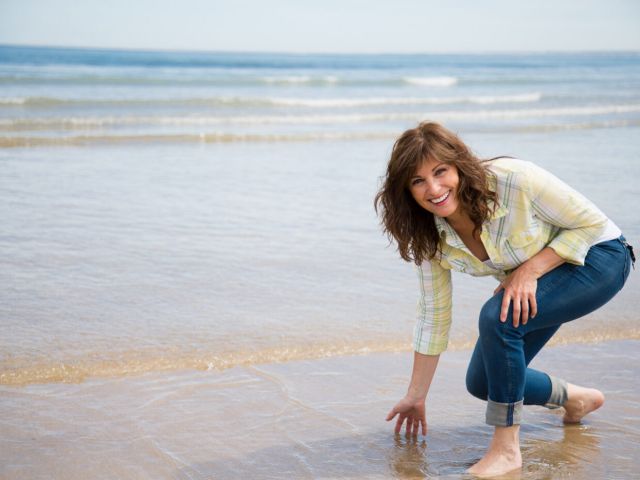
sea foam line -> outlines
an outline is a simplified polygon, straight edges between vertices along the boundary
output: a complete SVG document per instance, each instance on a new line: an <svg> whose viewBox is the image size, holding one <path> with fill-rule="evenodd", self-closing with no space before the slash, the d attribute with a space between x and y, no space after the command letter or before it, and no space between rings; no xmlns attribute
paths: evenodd
<svg viewBox="0 0 640 480"><path fill-rule="evenodd" d="M364 355L389 352L409 352L412 346L404 340L363 341L317 343L284 345L270 348L222 351L214 345L207 349L187 351L169 351L165 349L155 351L103 352L78 358L13 358L0 364L0 385L25 385L37 383L51 383L56 382L77 383L93 377L118 377L136 375L151 372L186 370L224 370L234 367L270 363L281 363L299 360L315 360L340 356ZM560 333L550 341L549 345L562 345L586 343L597 343L614 340L640 340L640 330L635 328L612 331L604 327L600 329L567 335ZM451 339L448 351L470 350L475 345L475 339L467 338Z"/></svg>
<svg viewBox="0 0 640 480"><path fill-rule="evenodd" d="M51 128L82 129L111 126L144 125L169 125L196 126L219 125L312 124L346 124L394 121L421 121L428 119L439 121L458 120L508 119L523 118L573 116L582 116L633 113L640 112L640 103L630 105L614 105L533 109L483 110L461 111L408 112L336 114L316 115L262 115L240 116L173 116L169 117L151 116L66 117L38 118L0 119L0 130L12 131L25 130L38 130Z"/></svg>
<svg viewBox="0 0 640 480"><path fill-rule="evenodd" d="M512 95L496 96L470 96L448 97L391 97L343 98L312 99L294 98L273 98L269 100L273 105L315 107L320 108L360 107L373 106L396 105L438 105L471 103L472 104L518 103L538 102L542 99L542 94L537 92Z"/></svg>
<svg viewBox="0 0 640 480"><path fill-rule="evenodd" d="M338 77L334 75L328 75L317 77L313 77L309 75L285 75L283 76L270 76L260 77L261 81L268 84L295 84L318 83L318 82L323 83L333 84L339 81Z"/></svg>
<svg viewBox="0 0 640 480"><path fill-rule="evenodd" d="M403 81L409 84L426 87L448 87L456 85L458 83L458 79L456 77L448 76L434 76L416 77L410 76L408 77L403 77Z"/></svg>
<svg viewBox="0 0 640 480"><path fill-rule="evenodd" d="M75 146L97 144L174 143L242 143L265 142L296 142L329 141L367 140L382 139L393 139L394 133L390 132L355 132L345 133L315 132L303 134L241 134L218 132L212 133L186 134L156 134L134 135L88 135L45 137L0 137L0 148L36 147L51 146Z"/></svg>
<svg viewBox="0 0 640 480"><path fill-rule="evenodd" d="M259 106L326 108L343 108L394 105L426 105L471 104L524 103L539 102L543 94L536 92L519 94L496 96L414 97L383 97L341 98L259 97L226 96L197 98L176 98L101 99L82 99L47 97L8 97L0 98L0 107L40 107L72 105L77 106L154 106L191 105L203 106L244 107Z"/></svg>
<svg viewBox="0 0 640 480"><path fill-rule="evenodd" d="M52 137L6 137L0 136L0 148L55 146L72 146L98 144L173 143L237 143L268 142L308 142L319 141L392 140L398 136L398 130L384 132L347 132L343 133L329 132L313 132L301 134L245 134L220 132L189 134L93 135L62 136ZM520 125L467 128L466 132L521 133L527 133L610 128L636 127L640 126L640 119L635 120L628 120L542 125Z"/></svg>

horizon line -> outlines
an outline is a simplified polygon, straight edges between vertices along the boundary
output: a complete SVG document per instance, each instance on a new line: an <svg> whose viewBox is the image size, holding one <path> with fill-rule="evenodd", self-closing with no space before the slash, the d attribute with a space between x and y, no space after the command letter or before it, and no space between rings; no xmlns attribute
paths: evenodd
<svg viewBox="0 0 640 480"><path fill-rule="evenodd" d="M385 51L377 52L361 51L344 52L328 51L295 51L273 50L210 50L206 49L168 48L123 47L105 46L49 45L22 43L0 43L0 47L56 49L112 51L156 53L193 53L254 55L259 54L289 55L293 56L310 55L342 55L346 56L359 55L365 56L382 55L391 55L395 56L408 55L504 55L531 54L535 55L556 54L596 54L621 53L640 54L640 49L604 49L596 50L592 49L578 50L494 50L472 51L415 51L409 52Z"/></svg>

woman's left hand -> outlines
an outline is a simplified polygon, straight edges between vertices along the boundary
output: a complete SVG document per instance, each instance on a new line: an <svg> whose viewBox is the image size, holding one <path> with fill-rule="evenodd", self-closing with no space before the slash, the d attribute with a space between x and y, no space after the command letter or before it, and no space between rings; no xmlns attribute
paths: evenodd
<svg viewBox="0 0 640 480"><path fill-rule="evenodd" d="M536 293L537 285L537 278L525 264L523 264L508 275L494 291L494 295L504 288L504 294L501 308L500 321L504 323L507 319L510 304L513 302L513 326L517 328L521 324L526 324L529 318L533 318L537 313Z"/></svg>

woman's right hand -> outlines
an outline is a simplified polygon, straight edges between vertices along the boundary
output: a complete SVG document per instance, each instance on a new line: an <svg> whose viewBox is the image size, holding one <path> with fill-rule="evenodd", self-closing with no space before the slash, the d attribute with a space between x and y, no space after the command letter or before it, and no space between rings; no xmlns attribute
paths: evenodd
<svg viewBox="0 0 640 480"><path fill-rule="evenodd" d="M396 422L395 433L399 434L406 419L406 436L417 436L421 425L422 429L422 436L426 435L427 430L425 402L425 398L414 398L406 396L396 404L386 417L386 421L391 421L397 414L399 416Z"/></svg>

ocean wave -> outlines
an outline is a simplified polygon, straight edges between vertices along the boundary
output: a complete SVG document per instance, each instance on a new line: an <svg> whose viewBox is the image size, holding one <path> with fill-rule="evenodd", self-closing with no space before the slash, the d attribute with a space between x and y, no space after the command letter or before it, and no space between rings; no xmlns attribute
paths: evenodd
<svg viewBox="0 0 640 480"><path fill-rule="evenodd" d="M267 76L259 77L260 81L269 84L287 84L324 83L333 84L339 81L338 77L333 75L327 75L315 77L308 75L286 75L282 76Z"/></svg>
<svg viewBox="0 0 640 480"><path fill-rule="evenodd" d="M8 105L11 106L18 105L22 105L26 104L29 100L28 98L20 97L2 97L4 98L0 98L0 106L4 106Z"/></svg>
<svg viewBox="0 0 640 480"><path fill-rule="evenodd" d="M388 75L372 76L321 74L257 75L253 73L205 72L199 74L178 72L173 75L162 75L160 71L155 74L111 74L104 72L82 74L64 73L53 76L47 76L35 74L17 74L9 75L0 73L0 85L76 85L99 86L152 86L157 87L196 86L252 86L289 87L297 85L312 86L348 86L352 87L391 86L401 87L409 85L427 87L451 87L459 82L458 78L445 76L423 77L389 76Z"/></svg>
<svg viewBox="0 0 640 480"><path fill-rule="evenodd" d="M50 137L7 137L0 136L0 148L34 147L53 146L77 146L97 144L176 143L209 143L300 142L327 141L391 140L397 137L399 131L358 132L346 132L342 133L328 132L314 132L299 134L291 134L229 133L221 132L190 134L91 135L64 136ZM477 132L510 133L535 133L574 130L583 130L609 128L640 127L640 119L636 120L629 120L556 124L496 126L484 126L479 128L469 128L465 129L467 133Z"/></svg>
<svg viewBox="0 0 640 480"><path fill-rule="evenodd" d="M633 113L640 112L640 103L629 105L612 105L526 109L411 112L365 113L305 115L260 115L238 116L116 116L94 117L9 118L0 119L0 130L10 131L37 130L56 128L68 130L137 125L190 126L224 125L307 124L349 124L397 121L422 121L428 119L438 121L461 120L468 121L550 117L594 116L599 115Z"/></svg>
<svg viewBox="0 0 640 480"><path fill-rule="evenodd" d="M408 342L396 340L378 341L362 341L297 344L269 348L222 351L215 347L191 351L181 351L177 349L164 349L155 351L101 352L79 358L22 358L12 358L0 364L0 385L22 385L57 382L78 383L92 377L118 377L165 371L190 370L223 370L235 367L271 363L279 363L301 360L315 360L324 358L392 352L410 352L411 346ZM640 340L640 329L629 329L613 330L602 327L601 329L563 335L561 331L548 345L559 345L589 343L599 343L614 340ZM448 351L469 350L475 345L475 338L453 338L449 344Z"/></svg>
<svg viewBox="0 0 640 480"><path fill-rule="evenodd" d="M268 100L275 105L290 106L294 107L299 106L321 108L360 107L394 105L430 105L463 104L467 103L474 104L519 103L539 102L542 98L542 94L537 92L511 95L495 96L470 96L448 97L383 97L349 98L308 99L300 98L273 98Z"/></svg>
<svg viewBox="0 0 640 480"><path fill-rule="evenodd" d="M456 85L458 83L458 79L456 77L446 76L428 76L424 77L403 77L402 80L406 83L419 86L430 87L448 87Z"/></svg>
<svg viewBox="0 0 640 480"><path fill-rule="evenodd" d="M215 133L183 134L158 134L136 135L87 135L52 137L0 137L0 148L36 147L51 146L78 146L96 144L169 143L224 143L285 142L338 141L388 139L393 138L394 132L354 132L344 133L316 132L301 134L251 134Z"/></svg>
<svg viewBox="0 0 640 480"><path fill-rule="evenodd" d="M521 94L490 96L421 97L379 97L347 98L342 97L327 98L259 97L226 96L195 98L180 98L94 99L81 99L50 97L0 97L0 107L10 107L19 106L23 107L62 106L69 105L78 106L194 106L249 107L295 107L322 108L344 108L378 106L409 105L483 104L512 103L528 103L539 102L543 96L539 91Z"/></svg>

